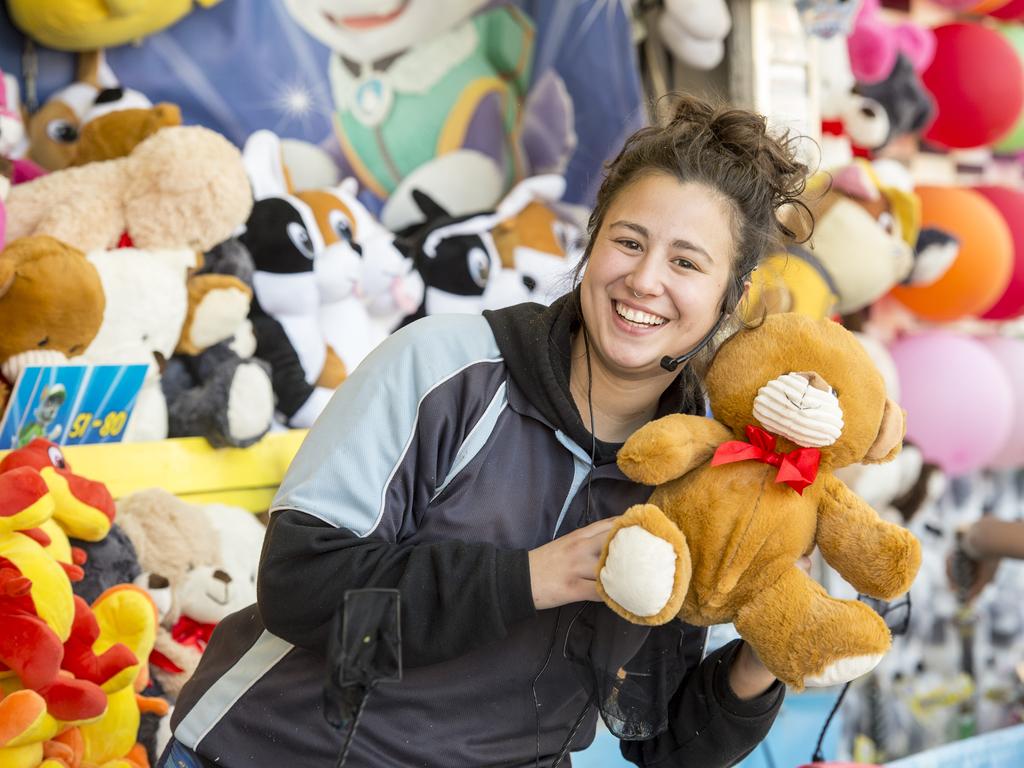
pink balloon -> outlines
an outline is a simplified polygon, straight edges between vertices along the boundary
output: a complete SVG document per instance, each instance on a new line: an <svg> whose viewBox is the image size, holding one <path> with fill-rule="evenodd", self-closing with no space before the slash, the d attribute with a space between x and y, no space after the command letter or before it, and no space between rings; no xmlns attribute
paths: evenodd
<svg viewBox="0 0 1024 768"><path fill-rule="evenodd" d="M1013 393L1015 393L1013 413L1009 437L992 461L990 466L1000 469L1008 469L1024 467L1024 341L1005 337L991 337L983 340L983 344L994 356L1002 366L1009 379Z"/></svg>
<svg viewBox="0 0 1024 768"><path fill-rule="evenodd" d="M902 396L901 404L907 413L907 436L920 447L926 460L934 462L950 475L961 475L989 465L1009 439L1014 417L1014 400L1011 382L1003 366L984 344L967 336L940 330L935 330L901 338L890 349L898 371Z"/></svg>

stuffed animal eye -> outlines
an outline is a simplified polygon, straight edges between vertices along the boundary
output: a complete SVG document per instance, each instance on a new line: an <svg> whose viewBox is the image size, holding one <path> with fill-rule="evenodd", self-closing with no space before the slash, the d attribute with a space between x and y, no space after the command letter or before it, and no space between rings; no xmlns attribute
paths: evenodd
<svg viewBox="0 0 1024 768"><path fill-rule="evenodd" d="M467 255L468 268L470 275L474 281L480 288L484 288L488 282L490 270L490 260L486 252L481 248L475 247L470 249Z"/></svg>
<svg viewBox="0 0 1024 768"><path fill-rule="evenodd" d="M338 210L331 210L328 215L328 223L331 228L339 238L348 243L352 243L353 237L351 224L342 212Z"/></svg>
<svg viewBox="0 0 1024 768"><path fill-rule="evenodd" d="M48 459L53 466L59 469L66 469L66 463L62 454L58 447L54 446L50 446L48 449Z"/></svg>
<svg viewBox="0 0 1024 768"><path fill-rule="evenodd" d="M292 222L287 225L287 233L290 240L303 255L312 260L315 254L312 241L308 232L302 225L296 222Z"/></svg>
<svg viewBox="0 0 1024 768"><path fill-rule="evenodd" d="M60 143L72 143L78 140L79 136L78 127L66 120L61 119L57 119L49 122L46 126L46 132L49 138L54 141Z"/></svg>

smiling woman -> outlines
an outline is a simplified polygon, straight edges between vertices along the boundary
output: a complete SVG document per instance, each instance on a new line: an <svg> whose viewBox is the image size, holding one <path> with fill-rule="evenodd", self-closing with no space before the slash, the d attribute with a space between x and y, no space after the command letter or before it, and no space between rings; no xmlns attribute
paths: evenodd
<svg viewBox="0 0 1024 768"><path fill-rule="evenodd" d="M765 736L781 704L783 687L739 640L704 656L706 629L675 621L655 628L629 623L604 606L595 590L599 556L617 515L649 497L650 488L627 479L615 463L623 439L651 419L673 413L704 414L700 358L710 353L716 330L733 313L751 269L783 230L775 213L800 193L805 171L787 144L768 135L762 116L682 98L669 123L636 133L609 167L589 224L585 272L574 290L548 306L529 302L479 315L433 315L414 321L374 349L339 389L303 443L274 500L259 572L258 603L221 621L195 675L180 693L172 719L174 738L160 768L186 761L229 768L289 765L334 766L345 743L347 766L556 766L594 740L598 710L631 761L640 766L735 765ZM360 728L348 742L323 717L325 670L331 669L329 630L352 590L400 592L402 682L377 686L354 718Z"/></svg>
<svg viewBox="0 0 1024 768"><path fill-rule="evenodd" d="M652 417L678 366L696 356L695 366L684 368L681 380L693 398L699 397L699 375L712 356L715 333L730 319L758 262L781 237L795 237L776 216L783 206L803 206L797 199L804 188L807 169L795 158L791 140L769 136L764 118L742 110L715 107L694 98L680 97L666 126L646 128L633 135L609 166L587 229L591 238L576 276L583 275L578 294L584 332L574 336L570 388L582 414L592 407L596 434L607 440L620 441Z"/></svg>

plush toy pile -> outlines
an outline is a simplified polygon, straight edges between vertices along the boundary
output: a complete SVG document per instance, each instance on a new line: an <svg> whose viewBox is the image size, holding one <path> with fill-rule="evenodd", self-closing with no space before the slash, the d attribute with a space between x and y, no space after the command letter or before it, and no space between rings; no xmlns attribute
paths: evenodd
<svg viewBox="0 0 1024 768"><path fill-rule="evenodd" d="M137 768L148 766L162 744L157 741L158 722L146 727L145 720L165 718L183 681L191 674L215 624L224 616L255 601L255 579L264 528L249 511L222 505L192 506L159 489L139 492L115 504L105 486L74 474L56 444L38 439L0 461L0 759L0 766L33 768L47 759L46 768L72 768L80 765Z"/></svg>
<svg viewBox="0 0 1024 768"><path fill-rule="evenodd" d="M6 456L0 464L0 712L0 765L33 767L47 761L46 766L111 765L139 767L149 765L144 748L137 743L141 712L167 713L166 702L138 697L149 680L148 661L157 629L157 608L145 590L130 583L115 583L88 602L73 592L73 584L82 581L85 571L94 568L80 548L70 546L69 536L97 543L109 535L115 504L104 486L73 474L56 445L40 439Z"/></svg>
<svg viewBox="0 0 1024 768"><path fill-rule="evenodd" d="M0 398L4 398L26 366L62 364L145 364L150 367L123 437L130 442L196 435L216 446L247 447L277 425L309 427L350 371L395 328L427 312L480 310L526 300L551 301L553 284L572 269L567 257L579 231L568 213L557 206L565 187L560 176L541 176L521 182L491 210L459 217L454 231L438 203L424 204L423 220L397 238L366 208L354 177L323 187L297 188L291 168L282 142L269 130L253 133L241 154L221 136L200 126L183 126L175 104L152 105L143 94L121 87L100 53L80 54L77 81L56 93L28 119L28 154L51 172L12 187L6 199L6 233L11 245L0 254L0 267L18 275L0 289L4 334L0 335ZM458 234L481 246L450 256L449 240ZM459 304L444 298L466 292L478 299ZM47 279L29 280L30 268Z"/></svg>

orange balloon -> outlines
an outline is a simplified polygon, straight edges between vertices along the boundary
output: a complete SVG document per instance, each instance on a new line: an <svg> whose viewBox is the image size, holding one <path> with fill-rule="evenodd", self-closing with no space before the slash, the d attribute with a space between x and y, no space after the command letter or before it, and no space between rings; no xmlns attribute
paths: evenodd
<svg viewBox="0 0 1024 768"><path fill-rule="evenodd" d="M938 227L960 240L960 252L947 272L932 285L893 288L892 295L921 318L935 322L947 322L967 316L981 315L993 306L1007 288L1012 275L1014 250L1011 233L998 209L979 194L969 189L956 187L919 187L915 190L922 202L922 227Z"/></svg>
<svg viewBox="0 0 1024 768"><path fill-rule="evenodd" d="M967 12L970 13L984 14L992 11L997 10L1003 6L1008 4L1009 0L982 0L982 1L968 9Z"/></svg>

